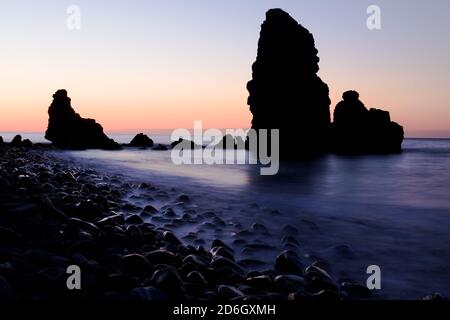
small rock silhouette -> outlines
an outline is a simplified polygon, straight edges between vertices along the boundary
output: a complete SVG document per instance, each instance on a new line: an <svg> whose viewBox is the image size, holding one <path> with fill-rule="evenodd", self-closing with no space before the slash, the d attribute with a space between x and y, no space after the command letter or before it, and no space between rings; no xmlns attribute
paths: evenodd
<svg viewBox="0 0 450 320"><path fill-rule="evenodd" d="M20 135L15 135L10 144L12 146L17 147L21 147L22 145L22 136Z"/></svg>
<svg viewBox="0 0 450 320"><path fill-rule="evenodd" d="M136 135L129 144L129 146L136 147L153 147L154 143L152 139L151 139L146 135L142 133L140 133Z"/></svg>
<svg viewBox="0 0 450 320"><path fill-rule="evenodd" d="M359 94L355 91L348 91L343 94L343 100L337 104L334 113L334 121L332 125L332 145L335 152L342 153L393 153L401 151L401 146L404 136L403 127L396 123L391 121L389 112L372 108L369 111L359 99Z"/></svg>

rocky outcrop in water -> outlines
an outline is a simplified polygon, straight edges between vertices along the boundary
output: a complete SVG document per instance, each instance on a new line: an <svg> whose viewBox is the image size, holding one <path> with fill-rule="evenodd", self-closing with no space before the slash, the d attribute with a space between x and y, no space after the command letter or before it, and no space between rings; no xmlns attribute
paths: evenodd
<svg viewBox="0 0 450 320"><path fill-rule="evenodd" d="M17 135L15 136L14 136L10 143L11 146L16 147L21 147L22 145L22 137L21 135Z"/></svg>
<svg viewBox="0 0 450 320"><path fill-rule="evenodd" d="M146 135L142 133L139 133L133 138L129 144L129 146L134 147L153 147L154 143L152 139L151 139Z"/></svg>
<svg viewBox="0 0 450 320"><path fill-rule="evenodd" d="M333 150L339 153L391 153L401 151L401 146L404 136L403 127L396 123L391 121L389 112L372 108L369 111L359 99L359 94L355 91L348 91L343 94L343 100L337 104L334 113L334 120L331 133Z"/></svg>
<svg viewBox="0 0 450 320"><path fill-rule="evenodd" d="M271 9L266 14L266 19L261 28L257 57L252 67L252 80L248 82L247 87L249 93L248 104L253 115L252 128L257 129L280 129L280 148L281 156L286 157L308 154L327 150L327 137L330 126L330 103L328 86L316 75L319 70L317 51L313 36L309 31L299 24L287 13L280 9Z"/></svg>
<svg viewBox="0 0 450 320"><path fill-rule="evenodd" d="M271 9L266 14L266 18L261 28L257 58L252 67L252 80L246 85L249 92L248 105L253 116L252 129L280 129L280 157L285 158L297 158L322 152L355 153L390 153L400 151L404 133L401 126L390 120L389 112L377 109L366 109L357 92L351 91L344 93L344 100L337 105L334 115L334 124L330 123L330 103L328 86L317 76L319 69L317 51L312 34L281 9Z"/></svg>
<svg viewBox="0 0 450 320"><path fill-rule="evenodd" d="M120 149L120 145L113 140L109 138L104 134L102 126L93 119L82 118L71 106L71 100L67 95L67 91L63 89L57 91L53 96L53 101L48 110L49 116L49 120L45 138L53 143L57 147L65 149L86 149L90 148L109 149Z"/></svg>

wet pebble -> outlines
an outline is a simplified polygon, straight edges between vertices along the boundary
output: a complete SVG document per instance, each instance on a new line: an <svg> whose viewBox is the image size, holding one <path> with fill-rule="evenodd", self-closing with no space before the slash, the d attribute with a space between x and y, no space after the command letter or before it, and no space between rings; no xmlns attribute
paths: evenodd
<svg viewBox="0 0 450 320"><path fill-rule="evenodd" d="M176 265L177 263L177 259L176 255L171 252L167 250L161 249L157 250L155 250L148 253L145 256L149 263L153 265L163 264L170 265Z"/></svg>
<svg viewBox="0 0 450 320"><path fill-rule="evenodd" d="M152 267L145 257L139 254L130 254L122 257L121 262L124 269L128 272L132 274L146 274L152 271Z"/></svg>
<svg viewBox="0 0 450 320"><path fill-rule="evenodd" d="M146 301L163 301L167 300L167 297L162 291L155 287L151 286L146 286L148 287L138 287L131 290L130 293L131 299L135 300Z"/></svg>
<svg viewBox="0 0 450 320"><path fill-rule="evenodd" d="M279 255L277 256L275 264L275 269L282 272L298 274L302 274L302 270L303 268L299 258L297 254L291 250L286 250Z"/></svg>
<svg viewBox="0 0 450 320"><path fill-rule="evenodd" d="M217 287L217 289L218 295L222 298L227 299L231 299L244 296L244 293L236 287L228 285L221 285Z"/></svg>
<svg viewBox="0 0 450 320"><path fill-rule="evenodd" d="M138 215L134 214L132 214L125 219L125 223L128 224L139 225L144 223L143 219Z"/></svg>
<svg viewBox="0 0 450 320"><path fill-rule="evenodd" d="M178 293L181 289L183 281L182 281L181 277L176 269L172 266L168 266L155 271L151 277L151 281L159 288L167 294L171 295Z"/></svg>

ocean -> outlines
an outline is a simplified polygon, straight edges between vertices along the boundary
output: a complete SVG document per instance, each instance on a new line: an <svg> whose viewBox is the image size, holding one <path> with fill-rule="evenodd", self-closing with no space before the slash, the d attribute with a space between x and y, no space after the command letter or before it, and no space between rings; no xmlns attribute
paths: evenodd
<svg viewBox="0 0 450 320"><path fill-rule="evenodd" d="M261 176L256 165L175 165L171 162L170 151L158 151L131 149L116 151L89 150L85 151L54 151L56 155L99 170L122 177L124 181L145 182L189 195L199 210L212 210L225 221L225 226L213 228L199 221L198 225L177 228L173 231L181 238L190 232L199 232L205 241L205 248L214 238L220 238L233 247L241 259L262 260L262 268L270 267L279 251L288 248L282 230L285 225L296 227L298 244L295 248L306 264L318 258L331 263L333 276L338 279L350 278L364 283L369 276L366 272L367 266L376 265L381 268L381 290L376 290L376 296L392 299L415 299L437 291L450 297L450 177L450 140L430 139L405 139L402 153L391 155L350 156L327 155L308 162L281 163L279 173L274 176ZM151 135L156 143L169 143L169 135ZM42 134L22 134L34 142L43 142ZM119 142L129 142L133 135L110 135ZM265 226L266 231L260 232L254 223ZM0 134L7 141L14 135Z"/></svg>

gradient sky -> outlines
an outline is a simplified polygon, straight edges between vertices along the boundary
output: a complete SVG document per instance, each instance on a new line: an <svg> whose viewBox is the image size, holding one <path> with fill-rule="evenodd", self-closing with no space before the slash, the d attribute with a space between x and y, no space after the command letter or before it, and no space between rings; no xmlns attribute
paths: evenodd
<svg viewBox="0 0 450 320"><path fill-rule="evenodd" d="M1 0L0 5L1 55L0 64L0 131L44 131L47 124L47 111L53 92L60 88L66 88L76 110L83 116L96 118L107 131L192 127L194 120L203 120L205 127L249 127L251 115L246 104L246 83L251 77L251 65L255 59L260 26L268 9L278 7L284 9L313 33L320 56L320 76L329 85L333 108L340 99L343 91L356 89L367 106L390 110L392 119L404 125L408 136L450 136L450 18L450 1L377 0L281 1L258 0L222 1L209 0L83 1L13 1ZM382 30L371 31L366 28L366 9L371 3L381 6ZM81 31L71 31L66 27L67 7L74 4L81 8Z"/></svg>

